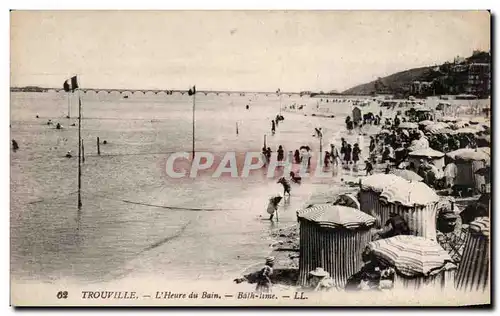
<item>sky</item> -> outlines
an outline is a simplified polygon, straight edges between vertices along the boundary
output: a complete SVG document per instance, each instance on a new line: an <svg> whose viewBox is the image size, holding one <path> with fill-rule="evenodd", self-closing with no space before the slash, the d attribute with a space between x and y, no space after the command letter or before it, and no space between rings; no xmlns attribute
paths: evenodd
<svg viewBox="0 0 500 316"><path fill-rule="evenodd" d="M458 56L469 57L473 50L490 50L490 14L485 11L12 11L11 16L11 86L36 85L46 87L62 87L62 82L77 73L81 88L186 89L195 84L199 90L272 91L279 89L283 91L343 91L354 86L409 68L439 64Z"/></svg>

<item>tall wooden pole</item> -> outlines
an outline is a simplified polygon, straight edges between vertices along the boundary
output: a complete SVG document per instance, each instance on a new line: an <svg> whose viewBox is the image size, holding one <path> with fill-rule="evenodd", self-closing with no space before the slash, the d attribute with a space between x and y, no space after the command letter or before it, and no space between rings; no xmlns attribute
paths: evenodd
<svg viewBox="0 0 500 316"><path fill-rule="evenodd" d="M192 156L194 160L195 154L195 99L196 93L194 93L193 96L193 105L192 122Z"/></svg>
<svg viewBox="0 0 500 316"><path fill-rule="evenodd" d="M79 92L78 93L79 100L78 119L78 144L79 142L78 149L78 210L81 210L82 205L81 198L81 161L82 163L81 156L82 147L81 134L81 100Z"/></svg>
<svg viewBox="0 0 500 316"><path fill-rule="evenodd" d="M322 131L320 135L319 134L319 138L320 144L319 142L320 154L319 160L320 162L320 167L323 167L323 163L322 158L323 160L322 151Z"/></svg>
<svg viewBox="0 0 500 316"><path fill-rule="evenodd" d="M70 92L67 92L67 96L68 110L67 118L70 118L71 103Z"/></svg>
<svg viewBox="0 0 500 316"><path fill-rule="evenodd" d="M281 117L281 112L282 108L281 110L282 106L282 96L281 91L280 89L279 96L280 106L280 110L279 113Z"/></svg>

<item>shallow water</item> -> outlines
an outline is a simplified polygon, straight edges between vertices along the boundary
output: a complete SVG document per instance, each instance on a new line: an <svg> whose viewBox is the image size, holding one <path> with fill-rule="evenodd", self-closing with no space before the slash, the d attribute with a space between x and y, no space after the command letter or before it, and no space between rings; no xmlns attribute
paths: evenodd
<svg viewBox="0 0 500 316"><path fill-rule="evenodd" d="M296 222L295 209L302 207L313 191L326 186L338 187L338 176L326 181L307 181L300 187L295 187L289 204L280 206L278 224L264 220L267 200L272 194L283 191L276 181L256 176L245 179L220 179L202 178L195 181L175 181L165 176L164 162L168 152L191 150L192 104L190 96L134 95L125 100L119 94L82 94L83 113L82 132L86 159L82 169L82 211L77 212L77 158L68 159L63 156L70 149L76 157L78 145L77 127L70 126L76 119L67 119L67 96L62 93L13 93L11 105L11 138L17 140L21 150L11 153L11 269L13 278L21 280L53 280L68 278L93 282L118 279L127 276L160 276L172 279L227 279L262 259L269 251L269 230L290 226ZM339 142L339 136L345 136L344 120L351 107L336 103L327 105L336 118L322 118L284 112L285 121L280 124L275 135L270 135L270 121L279 111L279 99L275 96L196 96L196 146L199 151L261 151L263 135L267 134L267 144L275 151L279 143L288 151L308 144L314 152L319 150L319 140L312 136L314 127L323 127L326 142ZM283 96L282 104L307 104L309 109L316 107L316 99ZM101 156L96 155L96 136L109 143L101 146ZM46 124L48 118L63 125L62 131ZM71 113L75 117L78 99L73 95ZM193 208L202 210L169 209L150 205ZM355 142L356 134L347 137ZM367 146L368 140L364 140L362 147Z"/></svg>

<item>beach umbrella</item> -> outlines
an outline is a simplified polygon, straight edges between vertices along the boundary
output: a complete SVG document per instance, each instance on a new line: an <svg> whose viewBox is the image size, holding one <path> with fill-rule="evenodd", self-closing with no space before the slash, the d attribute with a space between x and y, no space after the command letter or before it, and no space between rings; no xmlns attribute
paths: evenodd
<svg viewBox="0 0 500 316"><path fill-rule="evenodd" d="M423 149L418 149L410 152L409 155L409 156L418 157L424 157L439 158L444 156L445 154L439 151L435 150L431 148L425 148Z"/></svg>
<svg viewBox="0 0 500 316"><path fill-rule="evenodd" d="M401 124L397 127L400 129L418 129L418 124L410 122L402 122L404 123L399 123Z"/></svg>
<svg viewBox="0 0 500 316"><path fill-rule="evenodd" d="M434 130L430 131L430 133L435 135L440 134L447 134L452 135L456 134L455 130L448 128L442 128L444 129Z"/></svg>
<svg viewBox="0 0 500 316"><path fill-rule="evenodd" d="M483 160L488 161L490 160L490 152L483 148L472 149L470 148L464 148L454 151L451 152L447 154L449 157L455 160L474 161L479 161Z"/></svg>
<svg viewBox="0 0 500 316"><path fill-rule="evenodd" d="M395 169L390 172L392 174L394 174L405 179L409 181L416 181L418 182L423 180L423 178L416 173L410 170L399 169Z"/></svg>
<svg viewBox="0 0 500 316"><path fill-rule="evenodd" d="M455 131L458 134L475 134L479 131L476 129L470 128L464 127L466 128L461 128Z"/></svg>
<svg viewBox="0 0 500 316"><path fill-rule="evenodd" d="M434 190L424 183L416 181L405 181L407 182L393 183L385 188L380 195L381 201L388 203L392 203L410 207L417 205L427 205L439 201L439 197Z"/></svg>
<svg viewBox="0 0 500 316"><path fill-rule="evenodd" d="M443 122L439 122L437 123L432 124L425 126L424 130L425 129L427 131L437 130L447 128L449 128L449 124Z"/></svg>
<svg viewBox="0 0 500 316"><path fill-rule="evenodd" d="M395 268L397 272L408 277L423 276L427 276L432 274L447 265L453 265L453 261L449 254L435 241L419 236L399 235L394 237L379 240L369 243L367 247L368 252L377 260L385 264Z"/></svg>
<svg viewBox="0 0 500 316"><path fill-rule="evenodd" d="M458 129L463 128L469 125L467 121L459 121L455 123L450 126L455 129Z"/></svg>
<svg viewBox="0 0 500 316"><path fill-rule="evenodd" d="M425 120L418 122L418 126L419 125L425 126L433 124L436 122L429 120Z"/></svg>

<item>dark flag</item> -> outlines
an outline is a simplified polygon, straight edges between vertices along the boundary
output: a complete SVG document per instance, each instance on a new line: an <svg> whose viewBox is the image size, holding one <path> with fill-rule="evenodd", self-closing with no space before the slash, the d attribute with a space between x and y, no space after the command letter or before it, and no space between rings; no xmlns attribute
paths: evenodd
<svg viewBox="0 0 500 316"><path fill-rule="evenodd" d="M74 92L74 90L79 88L77 78L77 76L73 76L71 79L71 88Z"/></svg>
<svg viewBox="0 0 500 316"><path fill-rule="evenodd" d="M74 92L78 87L79 89L78 83L77 76L73 76L72 78L66 80L63 85L63 88L65 92Z"/></svg>
<svg viewBox="0 0 500 316"><path fill-rule="evenodd" d="M194 95L196 93L196 89L194 85L190 90L189 88L188 95L190 96Z"/></svg>

